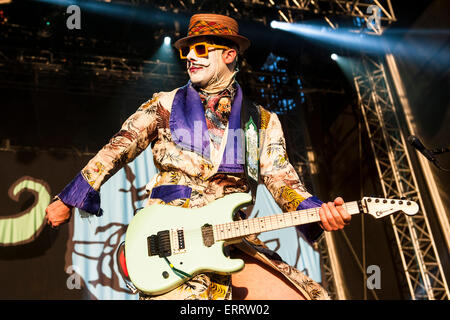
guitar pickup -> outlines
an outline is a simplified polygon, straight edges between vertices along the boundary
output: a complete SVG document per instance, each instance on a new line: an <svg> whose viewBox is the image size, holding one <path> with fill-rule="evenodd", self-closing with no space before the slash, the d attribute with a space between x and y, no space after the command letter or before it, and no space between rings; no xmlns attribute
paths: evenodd
<svg viewBox="0 0 450 320"><path fill-rule="evenodd" d="M154 235L147 237L148 256L152 256L157 255L162 258L163 257L167 257L171 255L171 251L170 232L167 230L163 231L161 231Z"/></svg>
<svg viewBox="0 0 450 320"><path fill-rule="evenodd" d="M184 232L182 229L181 230L177 230L178 244L178 249L183 250L181 249L185 249Z"/></svg>

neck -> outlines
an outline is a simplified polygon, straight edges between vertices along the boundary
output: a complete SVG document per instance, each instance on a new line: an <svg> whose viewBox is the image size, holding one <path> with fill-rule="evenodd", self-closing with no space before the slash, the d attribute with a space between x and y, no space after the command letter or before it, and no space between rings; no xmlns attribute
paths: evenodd
<svg viewBox="0 0 450 320"><path fill-rule="evenodd" d="M224 73L220 74L216 74L207 85L203 88L201 88L202 91L208 94L217 94L229 87L234 81L237 72L235 71L233 72L227 69Z"/></svg>
<svg viewBox="0 0 450 320"><path fill-rule="evenodd" d="M320 207L314 208L289 212L263 217L235 221L223 224L214 225L213 228L214 237L215 241L222 241L233 240L237 238L241 238L246 236L263 232L275 230L294 226L321 221L319 213ZM344 206L349 214L356 214L360 213L359 205L357 201L345 203Z"/></svg>

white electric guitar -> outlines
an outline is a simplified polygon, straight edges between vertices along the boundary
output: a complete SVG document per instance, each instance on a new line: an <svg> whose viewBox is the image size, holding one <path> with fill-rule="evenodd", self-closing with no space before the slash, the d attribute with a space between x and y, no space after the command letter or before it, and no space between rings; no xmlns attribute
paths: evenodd
<svg viewBox="0 0 450 320"><path fill-rule="evenodd" d="M173 289L197 274L205 272L213 272L227 274L239 271L245 266L243 260L229 258L224 255L223 248L226 243L253 234L320 221L319 211L321 207L237 221L233 221L234 214L241 208L251 203L251 196L246 193L235 193L221 198L202 208L190 209L165 205L152 205L141 210L134 216L128 227L125 240L125 249L126 263L130 279L136 288L145 293L151 295L163 294ZM405 200L389 199L365 197L361 200L343 204L350 215L362 213L369 214L376 218L381 218L400 210L409 216L417 213L419 208L416 202Z"/></svg>

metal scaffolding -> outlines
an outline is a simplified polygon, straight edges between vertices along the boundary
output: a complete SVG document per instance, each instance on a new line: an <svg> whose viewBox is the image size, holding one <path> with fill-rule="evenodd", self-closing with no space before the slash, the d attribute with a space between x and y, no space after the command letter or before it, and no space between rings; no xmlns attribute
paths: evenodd
<svg viewBox="0 0 450 320"><path fill-rule="evenodd" d="M240 18L250 18L255 21L259 21L267 25L275 18L285 22L292 23L300 21L304 19L305 13L314 16L320 16L334 29L339 27L339 22L335 19L338 17L357 18L364 22L364 26L358 30L367 32L366 25L372 25L373 15L373 7L378 7L380 11L380 24L387 26L396 20L395 14L390 0L230 0L226 1L208 0L130 0L128 1L135 4L150 3L165 11L182 10L193 12L212 12L224 14ZM383 29L372 26L371 31L377 34L381 34ZM273 13L268 16L268 12ZM123 0L117 2L125 2Z"/></svg>
<svg viewBox="0 0 450 320"><path fill-rule="evenodd" d="M403 133L399 121L396 109L383 62L362 55L360 61L353 67L354 84L357 91L360 107L369 137L382 189L386 198L400 198L405 197L416 201L420 206L420 212L412 217L401 214L390 216L397 248L410 297L415 300L426 299L449 299L449 288L444 274L423 201L423 197L419 189L416 176L413 169Z"/></svg>

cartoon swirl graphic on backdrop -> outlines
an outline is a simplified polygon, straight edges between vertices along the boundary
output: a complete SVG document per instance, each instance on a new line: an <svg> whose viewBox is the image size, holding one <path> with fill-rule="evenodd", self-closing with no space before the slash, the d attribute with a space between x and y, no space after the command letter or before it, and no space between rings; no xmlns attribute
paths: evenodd
<svg viewBox="0 0 450 320"><path fill-rule="evenodd" d="M34 197L34 201L32 205L24 211L4 217L0 217L0 246L15 246L34 241L45 227L45 209L49 204L51 199L49 186L46 182L27 176L23 176L11 185L9 189L8 194L11 199L18 202L21 194L26 191L31 192Z"/></svg>

